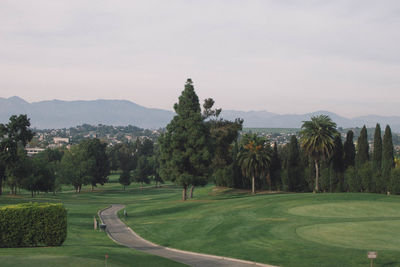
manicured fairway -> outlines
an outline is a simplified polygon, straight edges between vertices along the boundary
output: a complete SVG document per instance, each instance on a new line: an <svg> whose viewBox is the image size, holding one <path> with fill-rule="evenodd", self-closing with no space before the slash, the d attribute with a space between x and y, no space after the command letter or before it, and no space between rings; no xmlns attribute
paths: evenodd
<svg viewBox="0 0 400 267"><path fill-rule="evenodd" d="M400 197L372 194L277 194L252 196L231 190L217 189L210 186L196 191L196 199L185 202L179 201L180 189L164 189L164 194L157 194L152 190L145 192L138 202L128 205L129 216L125 221L142 236L158 244L186 250L233 257L284 266L368 266L367 251L371 250L378 251L378 258L375 266L400 266Z"/></svg>
<svg viewBox="0 0 400 267"><path fill-rule="evenodd" d="M80 195L70 192L56 195L42 194L33 200L40 201L63 202L68 210L69 231L67 240L61 248L40 248L0 249L0 266L32 265L37 266L99 266L103 265L105 252L109 254L111 266L179 266L179 264L152 256L136 252L113 243L106 235L92 230L93 217L99 209L113 203L119 203L127 205L128 218L122 217L124 221L143 237L161 245L192 251L226 256L284 266L368 266L367 251L372 250L379 252L374 266L400 266L400 197L372 194L259 194L252 196L245 192L207 186L195 189L195 199L181 202L181 189L171 185L160 188L152 188L138 189L136 183L124 191L118 183L111 183L92 192L88 186ZM21 196L13 197L6 195L0 197L0 205L30 201L29 192Z"/></svg>
<svg viewBox="0 0 400 267"><path fill-rule="evenodd" d="M103 232L93 231L93 218L99 209L106 207L111 203L120 201L120 198L128 202L134 192L132 191L120 192L122 187L117 184L110 184L102 188L98 188L99 192L91 192L89 188L86 188L89 192L82 192L81 194L69 193L60 193L55 196L51 194L42 194L31 200L29 193L21 195L13 196L6 195L0 196L0 205L11 204L30 201L59 202L63 202L68 210L68 234L67 239L62 247L16 248L0 248L0 266L53 266L57 267L64 266L105 266L104 258L106 253L109 255L108 266L185 266L185 265L161 258L136 251L119 245L110 240L108 236Z"/></svg>

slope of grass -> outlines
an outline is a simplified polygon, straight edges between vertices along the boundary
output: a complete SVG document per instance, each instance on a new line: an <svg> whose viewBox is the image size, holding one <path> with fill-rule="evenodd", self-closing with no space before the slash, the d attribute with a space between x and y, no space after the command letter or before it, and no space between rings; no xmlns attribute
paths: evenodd
<svg viewBox="0 0 400 267"><path fill-rule="evenodd" d="M368 266L367 251L376 250L379 255L375 266L400 266L400 197L374 194L258 194L252 197L247 192L210 186L195 189L195 199L181 202L181 189L168 184L162 188L145 188L141 191L135 183L124 192L117 182L97 187L93 193L89 186L80 194L69 192L60 193L55 196L51 194L42 194L34 198L33 201L63 202L68 210L68 239L61 248L34 248L0 249L0 266L92 266L104 264L104 253L110 254L109 266L179 266L179 264L122 247L114 243L103 233L93 231L93 218L98 210L110 204L119 203L127 205L128 218L121 216L124 221L143 237L161 245L192 251L226 256L284 266ZM29 192L14 196L5 195L0 197L0 205L11 204L30 201Z"/></svg>
<svg viewBox="0 0 400 267"><path fill-rule="evenodd" d="M129 202L133 194L137 194L136 190L121 191L121 186L117 184L108 184L102 187L96 189L99 191L90 192L90 187L87 191L80 194L71 193L60 193L54 196L51 194L41 194L32 199L28 193L15 196L6 195L0 196L0 205L12 204L32 201L49 202L63 202L68 212L68 232L66 241L61 247L12 248L0 248L0 266L83 266L87 267L92 266L105 266L105 254L109 254L108 266L186 266L181 264L155 256L136 251L119 245L110 240L108 236L103 232L93 231L93 222L98 210L108 206L110 204L122 201ZM135 185L132 188L139 186Z"/></svg>
<svg viewBox="0 0 400 267"><path fill-rule="evenodd" d="M129 204L127 208L129 218L122 218L141 236L161 245L198 252L220 255L285 266L366 266L369 262L365 254L371 249L379 252L379 257L375 262L377 266L400 266L400 256L398 252L400 247L400 197L390 196L372 194L276 194L251 196L244 193L231 190L219 190L210 186L196 191L196 199L185 202L179 201L180 189L164 189L164 194L158 194L152 190L146 191L136 203Z"/></svg>

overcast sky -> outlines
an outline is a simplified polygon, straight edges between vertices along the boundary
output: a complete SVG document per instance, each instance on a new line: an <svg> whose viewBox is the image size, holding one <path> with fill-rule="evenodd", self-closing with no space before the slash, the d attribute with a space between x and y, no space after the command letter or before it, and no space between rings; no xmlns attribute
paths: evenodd
<svg viewBox="0 0 400 267"><path fill-rule="evenodd" d="M171 110L181 92L188 77L192 78L200 100L211 97L216 101L216 106L226 109L247 110L265 110L278 113L304 113L325 109L349 117L369 114L400 115L400 0L367 1L333 0L298 1L212 0L108 1L0 0L0 97L20 96L29 102L56 99L66 100L127 99L144 106Z"/></svg>

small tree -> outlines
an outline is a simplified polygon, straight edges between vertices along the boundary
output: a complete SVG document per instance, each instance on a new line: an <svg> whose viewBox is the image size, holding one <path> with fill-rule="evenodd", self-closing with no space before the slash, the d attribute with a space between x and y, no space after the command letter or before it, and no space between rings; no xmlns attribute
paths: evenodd
<svg viewBox="0 0 400 267"><path fill-rule="evenodd" d="M241 167L243 175L251 179L252 183L252 194L255 194L255 178L258 178L262 176L266 176L268 172L269 168L270 160L270 147L269 143L265 139L254 134L255 135L247 135L243 136L243 146L238 156L239 160L239 164Z"/></svg>
<svg viewBox="0 0 400 267"><path fill-rule="evenodd" d="M95 138L92 139L87 139L80 143L80 146L82 150L86 151L88 157L92 159L94 163L88 171L88 175L90 176L90 183L92 186L92 190L98 184L104 185L108 180L108 176L110 173L110 162L106 152L107 143L102 143L99 139Z"/></svg>
<svg viewBox="0 0 400 267"><path fill-rule="evenodd" d="M391 170L390 181L389 189L391 193L396 194L400 194L400 168L395 168Z"/></svg>
<svg viewBox="0 0 400 267"><path fill-rule="evenodd" d="M346 139L343 146L344 154L344 169L346 169L351 166L355 166L355 154L356 154L355 150L355 146L353 141L354 135L353 131L351 130L350 130L347 132Z"/></svg>
<svg viewBox="0 0 400 267"><path fill-rule="evenodd" d="M271 157L270 170L270 174L272 186L275 190L277 190L281 189L281 173L282 169L280 155L279 157L278 150L278 146L276 142L274 144L273 152Z"/></svg>
<svg viewBox="0 0 400 267"><path fill-rule="evenodd" d="M382 161L382 176L386 190L387 191L388 191L390 179L390 174L393 167L394 169L395 164L394 163L394 152L392 136L391 129L389 125L387 125L385 131L383 139Z"/></svg>
<svg viewBox="0 0 400 267"><path fill-rule="evenodd" d="M131 184L131 180L130 171L125 170L124 169L120 175L119 179L119 183L123 185L124 190L125 192L125 187L130 185Z"/></svg>
<svg viewBox="0 0 400 267"><path fill-rule="evenodd" d="M367 132L366 126L364 125L360 133L357 144L357 151L355 160L357 169L358 168L361 168L362 165L368 161L369 161L369 148Z"/></svg>
<svg viewBox="0 0 400 267"><path fill-rule="evenodd" d="M381 130L380 125L378 122L376 125L374 136L374 147L372 157L373 170L376 172L381 172L382 164L382 145Z"/></svg>
<svg viewBox="0 0 400 267"><path fill-rule="evenodd" d="M306 183L304 177L304 167L302 163L300 149L296 136L292 135L289 143L287 144L288 148L287 163L285 168L287 177L287 190L294 192L299 192L304 191Z"/></svg>
<svg viewBox="0 0 400 267"><path fill-rule="evenodd" d="M344 164L345 166L344 159L344 148L342 142L341 136L340 135L336 135L334 142L334 149L331 160L331 167L332 169L329 186L330 193L338 187L338 191L343 191L344 183Z"/></svg>
<svg viewBox="0 0 400 267"><path fill-rule="evenodd" d="M26 146L28 142L32 140L34 133L29 129L30 125L30 119L28 119L27 115L20 115L18 116L14 115L10 117L9 122L5 125L0 123L0 196L2 193L2 185L5 178L7 169L13 168L12 166L18 159L18 148Z"/></svg>
<svg viewBox="0 0 400 267"><path fill-rule="evenodd" d="M71 184L75 189L77 193L81 192L82 185L86 185L90 183L91 180L90 171L92 167L95 163L93 158L88 157L87 151L83 150L79 145L73 145L69 151L66 151L61 161L60 173L63 182L67 184Z"/></svg>
<svg viewBox="0 0 400 267"><path fill-rule="evenodd" d="M149 162L147 157L143 155L144 156L139 157L137 167L133 172L133 178L135 182L141 183L141 190L143 187L143 183L149 184L150 182L149 176L153 174L153 166L150 165L150 162Z"/></svg>

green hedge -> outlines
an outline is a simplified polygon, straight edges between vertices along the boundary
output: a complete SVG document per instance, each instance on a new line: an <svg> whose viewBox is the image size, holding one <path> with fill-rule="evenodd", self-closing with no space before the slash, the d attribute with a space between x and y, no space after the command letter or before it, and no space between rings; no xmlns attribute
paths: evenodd
<svg viewBox="0 0 400 267"><path fill-rule="evenodd" d="M16 205L6 206L0 208L0 247L25 247L42 245L53 246L60 246L65 241L67 234L67 213L62 204L38 203L25 203Z"/></svg>

